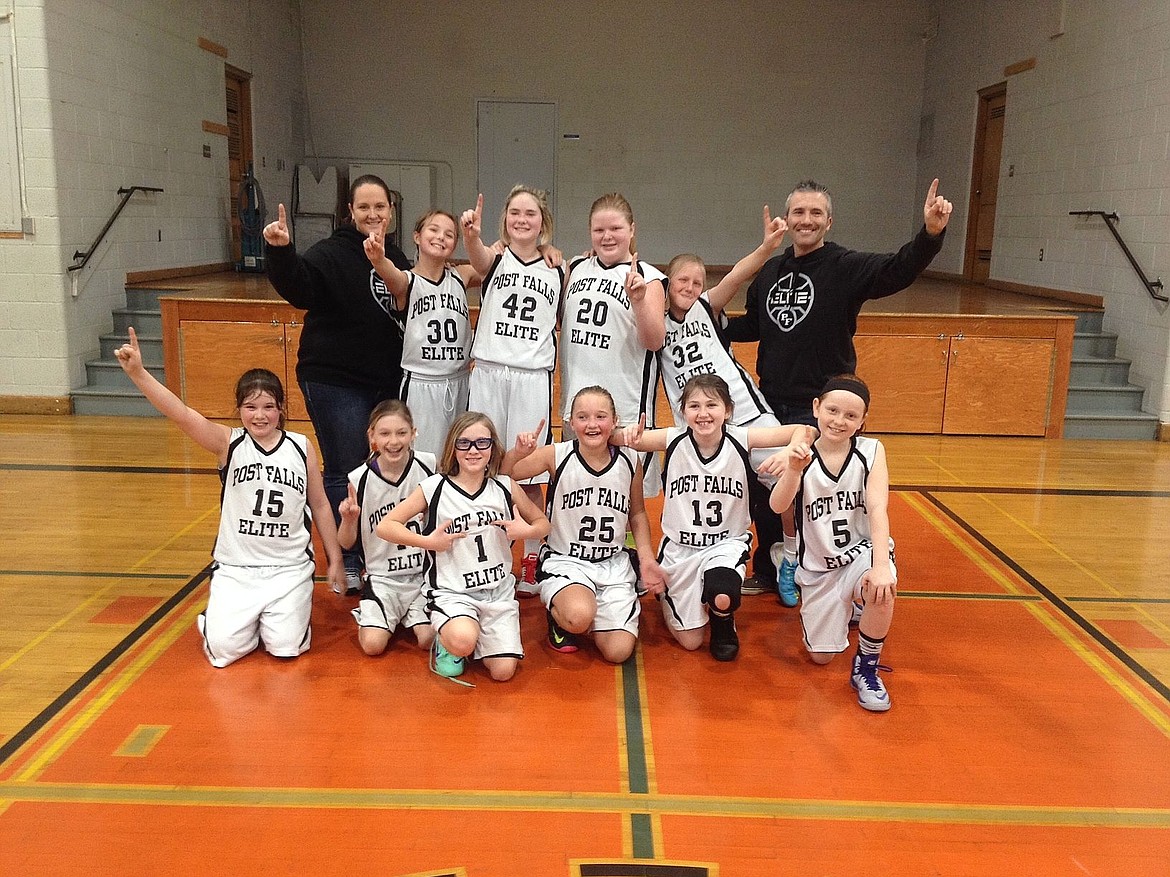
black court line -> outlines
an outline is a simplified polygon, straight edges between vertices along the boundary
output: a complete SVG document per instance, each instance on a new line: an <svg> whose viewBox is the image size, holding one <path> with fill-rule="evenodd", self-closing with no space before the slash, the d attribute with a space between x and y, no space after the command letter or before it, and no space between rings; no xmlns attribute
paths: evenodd
<svg viewBox="0 0 1170 877"><path fill-rule="evenodd" d="M195 467L132 466L110 465L83 465L0 463L0 471L65 472L116 474L204 474L219 475L218 470L214 468Z"/></svg>
<svg viewBox="0 0 1170 877"><path fill-rule="evenodd" d="M891 484L890 489L895 492L940 493L946 492L951 493L1013 495L1100 497L1131 498L1170 498L1170 491L1158 490L1135 490L1072 488L1040 488L932 484L928 485L900 484Z"/></svg>
<svg viewBox="0 0 1170 877"><path fill-rule="evenodd" d="M119 572L108 572L45 570L0 569L0 576L19 576L42 577L71 578L119 579L168 580L187 580L191 578L186 574L143 573Z"/></svg>
<svg viewBox="0 0 1170 877"><path fill-rule="evenodd" d="M1031 586L1050 603L1112 655L1145 682L1165 700L1170 703L1170 688L1071 606L1069 601L1058 596L990 541L978 530L927 490L922 495L931 503Z"/></svg>
<svg viewBox="0 0 1170 877"><path fill-rule="evenodd" d="M209 576L212 564L211 563L192 578L100 659L35 717L0 746L0 765L2 765L39 731L54 718L120 657L141 639Z"/></svg>

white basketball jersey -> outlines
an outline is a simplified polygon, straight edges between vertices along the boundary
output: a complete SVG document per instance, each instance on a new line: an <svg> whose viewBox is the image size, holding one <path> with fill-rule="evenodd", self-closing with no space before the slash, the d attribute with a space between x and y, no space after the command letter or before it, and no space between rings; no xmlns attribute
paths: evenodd
<svg viewBox="0 0 1170 877"><path fill-rule="evenodd" d="M512 497L513 483L507 476L488 477L475 495L466 494L453 480L444 475L435 475L428 478L420 485L428 504L427 520L424 526L424 533L432 533L437 526L451 520L451 532L467 534L462 538L455 540L450 550L433 554L433 561L428 572L429 588L460 592L492 592L504 587L515 589L515 578L512 572L511 546L506 533L493 522L515 517Z"/></svg>
<svg viewBox="0 0 1170 877"><path fill-rule="evenodd" d="M603 385L613 396L619 421L626 424L636 423L641 413L647 413L647 422L652 424L657 378L657 357L639 343L634 312L623 284L631 266L626 262L607 268L594 256L572 262L561 323L562 367L562 404L564 421L568 421L573 397L582 388L593 385ZM639 271L647 281L665 280L665 276L649 263L639 262Z"/></svg>
<svg viewBox="0 0 1170 877"><path fill-rule="evenodd" d="M533 262L525 263L509 249L496 258L483 281L480 311L472 352L473 359L517 368L553 370L556 359L555 333L564 277L564 268L549 268L539 254Z"/></svg>
<svg viewBox="0 0 1170 877"><path fill-rule="evenodd" d="M668 311L666 315L666 333L664 346L658 354L664 388L676 426L685 426L680 409L682 391L689 379L701 374L715 374L727 381L734 406L732 424L744 425L765 413L772 413L756 384L733 356L717 328L708 293L704 291L680 321Z"/></svg>
<svg viewBox="0 0 1170 877"><path fill-rule="evenodd" d="M872 563L872 547L869 523L865 502L868 476L880 445L876 439L854 435L851 449L839 473L830 473L814 447L812 460L802 473L801 486L795 501L799 564L810 573L821 573L844 567L861 556Z"/></svg>
<svg viewBox="0 0 1170 877"><path fill-rule="evenodd" d="M431 377L445 377L465 371L469 366L472 335L466 291L459 274L447 267L442 278L437 284L413 272L407 272L409 280L401 367L404 372Z"/></svg>
<svg viewBox="0 0 1170 877"><path fill-rule="evenodd" d="M704 458L695 444L690 429L668 428L663 474L664 501L661 527L665 539L685 547L704 548L727 539L744 539L751 522L747 482L753 477L749 457L747 432L744 428L727 425L718 448L710 458Z"/></svg>
<svg viewBox="0 0 1170 877"><path fill-rule="evenodd" d="M610 447L611 455L608 464L601 470L593 470L579 453L578 443L574 441L554 444L555 470L549 485L546 505L551 529L546 541L553 552L591 562L597 562L613 556L624 548L630 504L629 495L636 464L636 452L628 448Z"/></svg>
<svg viewBox="0 0 1170 877"><path fill-rule="evenodd" d="M421 575L424 568L425 550L417 547L400 545L383 540L375 532L378 523L428 477L434 474L436 469L435 454L420 451L413 453L400 478L396 481L389 480L375 466L372 458L350 472L348 478L355 489L360 510L359 530L367 571L370 575L394 579L408 578ZM425 517L420 515L406 523L407 528L420 533Z"/></svg>
<svg viewBox="0 0 1170 877"><path fill-rule="evenodd" d="M213 554L216 561L227 565L250 566L282 566L299 564L312 557L311 532L311 513L307 503L307 438L302 435L285 431L274 450L264 451L241 426L231 429L227 459L221 471L221 519Z"/></svg>

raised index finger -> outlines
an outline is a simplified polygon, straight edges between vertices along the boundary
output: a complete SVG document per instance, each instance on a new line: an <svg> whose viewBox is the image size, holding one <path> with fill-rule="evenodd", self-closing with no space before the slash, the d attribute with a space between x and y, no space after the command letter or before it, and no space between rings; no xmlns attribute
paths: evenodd
<svg viewBox="0 0 1170 877"><path fill-rule="evenodd" d="M936 197L939 180L938 178L934 178L931 184L926 197L926 203L929 205L933 203Z"/></svg>
<svg viewBox="0 0 1170 877"><path fill-rule="evenodd" d="M538 426L534 431L534 434L539 437L543 431L546 423L546 418L542 418Z"/></svg>
<svg viewBox="0 0 1170 877"><path fill-rule="evenodd" d="M128 333L130 346L135 350L139 349L138 340L134 329L132 326L128 328Z"/></svg>
<svg viewBox="0 0 1170 877"><path fill-rule="evenodd" d="M765 228L770 227L771 223L771 218L769 206L766 203L763 208L763 220Z"/></svg>
<svg viewBox="0 0 1170 877"><path fill-rule="evenodd" d="M482 214L483 204L483 196L481 192L477 198L475 209L475 215L478 219Z"/></svg>
<svg viewBox="0 0 1170 877"><path fill-rule="evenodd" d="M286 225L286 212L285 207L283 203L278 203L278 224L282 227Z"/></svg>

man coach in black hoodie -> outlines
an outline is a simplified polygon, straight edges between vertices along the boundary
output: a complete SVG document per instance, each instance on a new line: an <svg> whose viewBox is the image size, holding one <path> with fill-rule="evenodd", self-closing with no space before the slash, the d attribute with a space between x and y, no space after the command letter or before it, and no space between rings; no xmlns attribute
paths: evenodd
<svg viewBox="0 0 1170 877"><path fill-rule="evenodd" d="M832 224L832 200L827 188L811 180L799 183L787 198L785 216L792 245L766 263L748 289L745 314L729 321L727 336L732 341L759 341L756 369L761 390L780 422L813 424L812 400L831 376L856 371L856 355L853 344L858 314L865 301L891 295L910 285L941 249L953 204L937 194L938 179L932 180L923 208L924 224L916 236L896 253L880 254L854 251L824 239ZM758 539L753 565L758 584L771 586L778 578L770 548L783 537L777 516L769 508L766 491L757 490L752 504ZM779 580L781 601L790 606L796 605L794 528L790 511L784 515L785 553Z"/></svg>

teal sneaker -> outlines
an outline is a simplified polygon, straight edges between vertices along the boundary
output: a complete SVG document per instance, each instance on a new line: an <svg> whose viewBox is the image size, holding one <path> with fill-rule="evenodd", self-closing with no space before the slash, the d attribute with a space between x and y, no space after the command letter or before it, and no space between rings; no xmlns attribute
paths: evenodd
<svg viewBox="0 0 1170 877"><path fill-rule="evenodd" d="M786 607L794 607L798 604L799 596L795 580L795 573L798 565L784 557L778 569L777 579L780 602Z"/></svg>
<svg viewBox="0 0 1170 877"><path fill-rule="evenodd" d="M466 658L454 656L443 647L436 636L435 647L432 654L432 670L437 674L444 677L453 679L462 675L466 667Z"/></svg>

